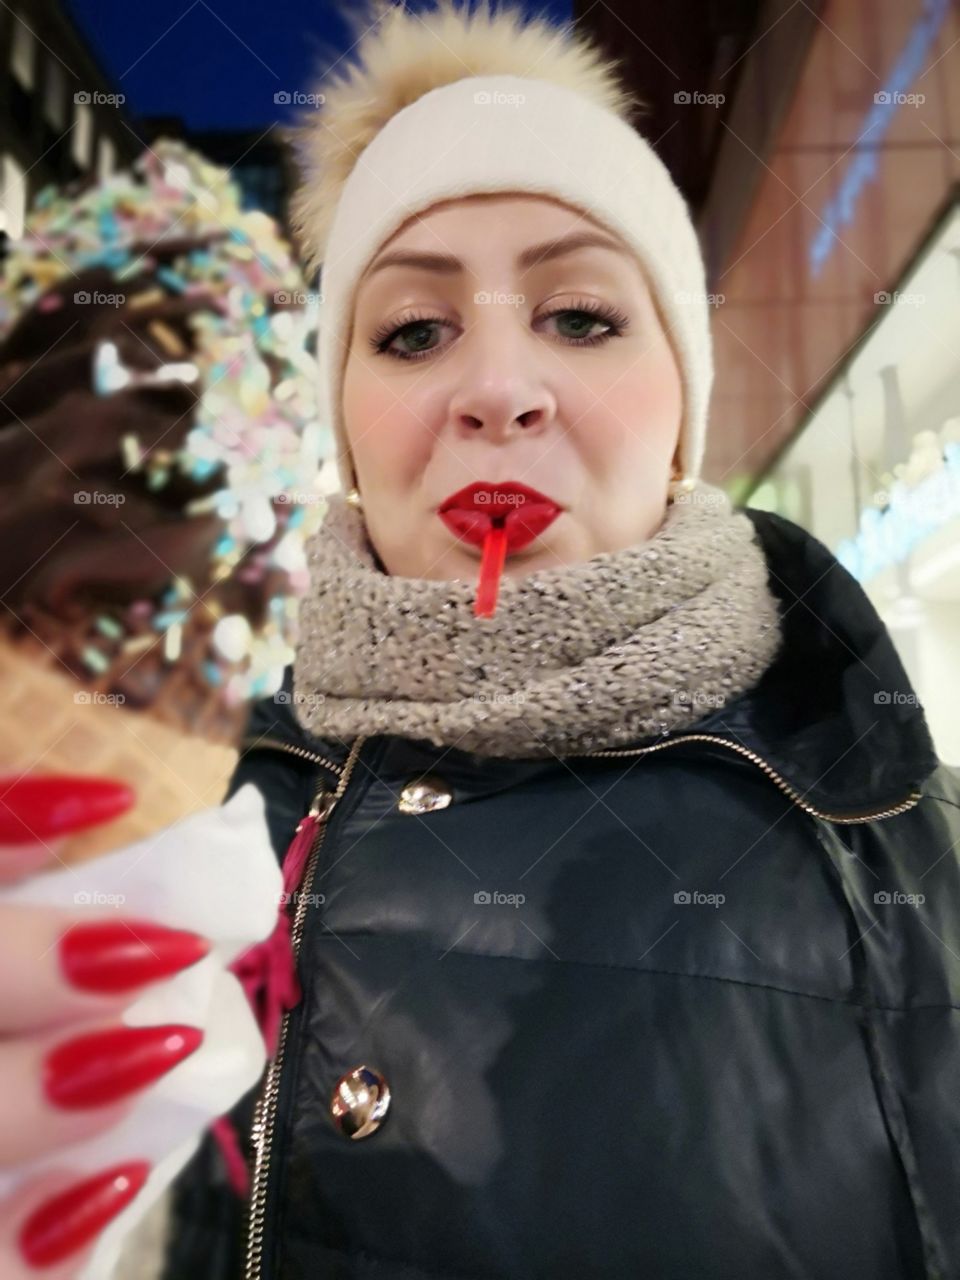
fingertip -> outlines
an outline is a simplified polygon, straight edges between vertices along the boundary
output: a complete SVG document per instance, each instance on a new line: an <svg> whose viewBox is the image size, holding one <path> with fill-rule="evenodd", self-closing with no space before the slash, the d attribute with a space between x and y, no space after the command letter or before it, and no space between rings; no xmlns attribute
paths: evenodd
<svg viewBox="0 0 960 1280"><path fill-rule="evenodd" d="M51 840L34 842L27 844L7 844L0 842L0 884L10 884L33 875L46 868L52 862L60 859L60 853L65 843L65 838L56 838Z"/></svg>
<svg viewBox="0 0 960 1280"><path fill-rule="evenodd" d="M26 773L0 783L0 845L21 845L44 841L110 821L128 811L136 803L136 794L128 784L118 779L93 775L49 774Z"/></svg>
<svg viewBox="0 0 960 1280"><path fill-rule="evenodd" d="M20 1227L17 1242L22 1257L31 1267L47 1267L75 1254L96 1237L105 1225L130 1203L146 1182L150 1169L148 1161L128 1161L78 1181L44 1202L30 1214Z"/></svg>

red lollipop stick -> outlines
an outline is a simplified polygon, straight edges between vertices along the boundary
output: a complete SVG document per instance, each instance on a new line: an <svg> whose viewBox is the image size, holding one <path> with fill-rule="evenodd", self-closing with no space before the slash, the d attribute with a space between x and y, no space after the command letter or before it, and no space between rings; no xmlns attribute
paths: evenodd
<svg viewBox="0 0 960 1280"><path fill-rule="evenodd" d="M474 608L474 617L493 616L497 601L499 585L506 554L507 538L505 519L493 520L484 540L479 579Z"/></svg>

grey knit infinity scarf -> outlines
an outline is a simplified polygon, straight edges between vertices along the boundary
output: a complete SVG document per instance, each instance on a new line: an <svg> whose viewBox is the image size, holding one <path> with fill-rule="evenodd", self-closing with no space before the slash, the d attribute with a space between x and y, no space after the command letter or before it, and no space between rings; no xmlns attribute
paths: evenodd
<svg viewBox="0 0 960 1280"><path fill-rule="evenodd" d="M308 732L347 740L357 735L394 734L490 756L521 758L583 753L654 737L689 726L757 682L781 643L777 603L768 587L766 562L748 517L733 509L724 491L699 481L693 491L669 505L660 528L646 541L575 564L538 570L521 579L502 578L494 617L473 617L474 582L389 576L377 567L361 513L333 494L322 524L306 543L311 584L300 605L300 634L294 667L294 713Z"/></svg>

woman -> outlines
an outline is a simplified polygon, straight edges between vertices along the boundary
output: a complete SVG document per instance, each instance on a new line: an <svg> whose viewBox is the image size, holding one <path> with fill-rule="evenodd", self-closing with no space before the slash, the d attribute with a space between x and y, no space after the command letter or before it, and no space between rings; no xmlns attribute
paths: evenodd
<svg viewBox="0 0 960 1280"><path fill-rule="evenodd" d="M302 999L287 1014L263 1084L235 1111L253 1181L246 1202L232 1192L219 1148L209 1140L177 1183L165 1277L633 1277L896 1278L960 1276L957 990L960 986L959 786L940 763L889 637L862 591L819 542L778 516L732 509L721 491L699 480L711 370L703 264L684 204L651 149L625 122L613 71L583 44L540 23L443 7L426 18L391 10L358 41L358 69L329 84L312 135L298 217L325 271L320 363L343 484L313 545L299 652L281 694L256 706L231 792L250 780L262 791L278 856L309 812L316 834L291 913ZM492 615L474 613L483 546L497 525L508 542Z"/></svg>

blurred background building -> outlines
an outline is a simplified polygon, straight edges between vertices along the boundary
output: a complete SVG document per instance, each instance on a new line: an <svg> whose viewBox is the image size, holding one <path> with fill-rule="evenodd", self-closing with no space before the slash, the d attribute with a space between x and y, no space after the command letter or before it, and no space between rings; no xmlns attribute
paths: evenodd
<svg viewBox="0 0 960 1280"><path fill-rule="evenodd" d="M717 368L705 475L742 502L779 511L820 538L864 586L893 635L944 758L960 762L960 356L960 2L947 0L673 0L671 4L581 0L522 7L572 21L621 62L631 88L648 104L635 120L667 164L695 212L707 260ZM314 74L348 53L351 37L332 5L276 0L267 23L261 6L238 0L227 9L204 0L132 11L123 0L9 0L0 9L0 227L16 235L26 203L42 184L84 172L107 174L163 133L173 133L232 170L249 203L284 219L294 173L276 126L290 118Z"/></svg>
<svg viewBox="0 0 960 1280"><path fill-rule="evenodd" d="M636 6L622 0L595 5L575 5L581 24L628 64L632 86L654 106L643 125L695 209L708 264L717 368L705 475L741 501L780 512L817 535L861 582L893 636L944 759L960 763L960 5L953 0L767 0L715 5L683 0L669 6Z"/></svg>
<svg viewBox="0 0 960 1280"><path fill-rule="evenodd" d="M18 6L0 5L0 233L15 238L21 234L25 211L37 192L49 182L63 183L87 174L100 179L130 162L141 149L136 133L131 128L125 106L125 96L111 83L86 40L63 7L54 0L22 0Z"/></svg>

